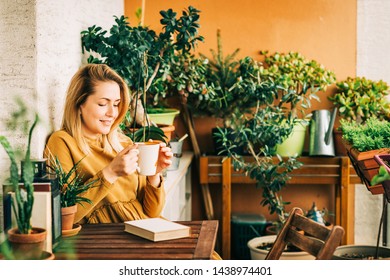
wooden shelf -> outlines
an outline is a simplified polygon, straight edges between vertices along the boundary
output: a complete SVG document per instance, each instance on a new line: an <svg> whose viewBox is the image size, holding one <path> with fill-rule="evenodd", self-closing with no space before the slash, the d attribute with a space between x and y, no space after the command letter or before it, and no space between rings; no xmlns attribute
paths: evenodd
<svg viewBox="0 0 390 280"><path fill-rule="evenodd" d="M335 196L335 223L342 226L345 230L345 235L343 240L343 244L353 244L354 240L354 188L352 184L361 183L360 179L356 174L352 166L348 157L300 157L298 160L304 164L301 168L292 172L289 184L334 185L336 189ZM233 169L231 163L231 159L220 156L202 156L200 159L200 184L222 184L222 257L225 259L230 259L231 249L231 185L235 183L246 184L253 184L255 181L251 179L244 174Z"/></svg>

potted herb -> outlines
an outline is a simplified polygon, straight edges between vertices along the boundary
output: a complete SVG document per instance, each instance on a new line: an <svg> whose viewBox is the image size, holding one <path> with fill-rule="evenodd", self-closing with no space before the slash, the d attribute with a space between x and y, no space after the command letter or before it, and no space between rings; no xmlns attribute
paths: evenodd
<svg viewBox="0 0 390 280"><path fill-rule="evenodd" d="M311 99L320 100L318 93L324 93L330 85L336 81L335 75L332 70L328 70L321 64L314 60L309 60L300 53L296 52L281 53L277 52L271 55L266 51L259 52L264 56L264 61L266 65L262 71L262 75L272 78L279 87L277 100L278 106L285 109L287 114L291 116L295 123L293 132L289 136L282 145L278 145L278 153L283 156L287 156L296 154L301 155L304 144L306 129L310 115L305 113L311 106Z"/></svg>
<svg viewBox="0 0 390 280"><path fill-rule="evenodd" d="M381 120L376 117L370 117L362 124L352 120L348 122L345 118L340 120L340 128L342 132L344 144L353 165L357 173L371 193L376 194L382 194L384 190L381 184L373 186L370 183L373 177L378 173L379 165L375 160L373 156L380 154L387 154L390 150L390 122L385 120Z"/></svg>
<svg viewBox="0 0 390 280"><path fill-rule="evenodd" d="M82 176L78 171L78 167L81 161L76 162L73 166L68 172L64 170L58 158L53 156L49 155L49 163L48 167L56 174L60 188L61 195L60 196L61 211L62 217L62 229L63 235L67 234L71 230L73 230L74 222L75 215L77 211L77 204L82 205L83 202L87 203L92 204L91 200L87 198L82 196L82 194L92 187L96 180L84 184ZM81 229L81 225L77 225L76 230Z"/></svg>
<svg viewBox="0 0 390 280"><path fill-rule="evenodd" d="M129 114L123 127L148 127L152 125L150 118L145 115L151 105L157 106L160 100L166 96L166 83L170 81L169 77L172 77L170 63L176 58L191 52L198 42L203 40L203 37L198 35L199 22L199 11L191 6L182 12L181 17L176 17L177 13L170 9L166 11L160 11L162 31L158 33L145 26L137 25L131 27L125 16L115 17L116 24L112 26L109 32L95 25L81 32L83 51L90 52L89 63L106 63L120 74L129 86L132 101Z"/></svg>
<svg viewBox="0 0 390 280"><path fill-rule="evenodd" d="M336 90L334 95L327 97L338 109L338 114L341 119L345 119L349 121L355 121L358 123L364 123L369 118L375 116L381 119L385 119L389 120L390 114L390 104L386 97L388 94L389 87L387 83L381 80L377 81L371 80L364 77L349 77L346 79L336 83ZM346 150L342 142L342 132L337 124L334 130L335 140L336 154L341 155L347 155Z"/></svg>
<svg viewBox="0 0 390 280"><path fill-rule="evenodd" d="M23 174L19 177L19 170L17 160L17 151L11 145L8 139L4 136L0 136L0 142L9 157L10 163L10 172L9 183L12 187L14 194L11 198L11 203L17 226L16 228L12 228L7 232L13 258L20 259L42 259L43 248L47 233L46 229L34 227L31 223L32 211L34 204L34 188L33 184L34 176L33 165L30 157L31 141L33 132L39 121L38 115L35 113L34 121L28 129L28 122L26 114L28 111L27 107L20 102L20 110L14 113L11 119L11 129L15 129L19 127L27 128L28 139L23 161Z"/></svg>

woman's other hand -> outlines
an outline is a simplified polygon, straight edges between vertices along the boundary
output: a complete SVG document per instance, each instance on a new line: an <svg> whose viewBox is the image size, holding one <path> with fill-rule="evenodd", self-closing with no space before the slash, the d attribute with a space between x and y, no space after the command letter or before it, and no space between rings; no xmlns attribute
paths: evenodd
<svg viewBox="0 0 390 280"><path fill-rule="evenodd" d="M172 163L171 159L173 155L173 154L170 147L167 147L167 145L165 143L161 142L160 145L159 155L156 172L159 173L164 169L169 167Z"/></svg>
<svg viewBox="0 0 390 280"><path fill-rule="evenodd" d="M117 154L117 155L111 162L111 163L102 170L104 176L109 182L113 183L118 177L123 176L129 175L133 173L137 170L138 166L138 153L139 153L137 144L132 144L134 145L130 145Z"/></svg>

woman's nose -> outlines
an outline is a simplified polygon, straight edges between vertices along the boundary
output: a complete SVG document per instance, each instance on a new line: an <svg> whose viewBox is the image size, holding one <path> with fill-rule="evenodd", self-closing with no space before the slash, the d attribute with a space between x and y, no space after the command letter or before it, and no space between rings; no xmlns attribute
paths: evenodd
<svg viewBox="0 0 390 280"><path fill-rule="evenodd" d="M113 116L115 111L115 107L113 106L108 106L108 108L106 114L106 115L110 116Z"/></svg>

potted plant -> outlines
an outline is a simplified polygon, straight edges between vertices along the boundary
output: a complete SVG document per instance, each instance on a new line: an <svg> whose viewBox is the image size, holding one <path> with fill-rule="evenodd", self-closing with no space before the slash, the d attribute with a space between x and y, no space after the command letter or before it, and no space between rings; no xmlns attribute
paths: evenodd
<svg viewBox="0 0 390 280"><path fill-rule="evenodd" d="M205 66L204 77L205 79L203 91L196 96L200 97L196 101L191 103L197 105L192 107L195 114L202 115L212 116L216 118L216 127L212 131L215 149L217 154L224 154L224 149L220 144L218 140L218 127L222 127L226 133L226 137L233 139L232 135L235 123L232 121L233 115L244 115L251 112L251 108L256 105L256 99L253 99L253 91L257 89L256 80L250 77L252 70L245 67L252 67L252 59L248 57L241 60L235 59L240 49L236 49L233 53L224 56L221 34L221 30L217 30L217 50L210 50L212 55L210 59L205 54L199 54L203 60L208 62ZM239 142L234 142L234 147L238 153L243 154L243 149ZM246 80L240 83L244 76ZM257 65L254 71L258 71Z"/></svg>
<svg viewBox="0 0 390 280"><path fill-rule="evenodd" d="M106 63L120 74L129 86L132 101L128 117L122 127L149 127L157 124L152 124L150 118L145 115L151 106L161 105L161 99L166 96L166 84L172 76L170 64L175 58L190 52L198 42L203 40L203 36L198 36L199 20L199 11L191 6L182 13L181 17L177 18L177 13L170 9L166 11L160 11L162 30L160 34L143 25L130 26L125 16L115 17L116 24L112 26L109 32L95 25L81 32L83 50L90 53L88 63Z"/></svg>
<svg viewBox="0 0 390 280"><path fill-rule="evenodd" d="M265 259L275 240L277 236L277 232L268 235L260 236L254 238L248 241L247 247L249 247L251 258L252 260ZM288 245L279 259L286 260L313 260L316 258L307 252L303 251L296 247L291 245ZM315 203L313 203L312 208L307 211L305 215L308 218L318 223L331 228L332 225L325 220L324 218L328 211L324 209L325 210L319 211Z"/></svg>
<svg viewBox="0 0 390 280"><path fill-rule="evenodd" d="M279 107L285 108L287 114L291 114L292 119L294 119L294 129L287 139L280 145L278 145L278 153L283 156L293 155L296 154L301 155L304 144L306 129L311 114L306 115L306 110L310 108L312 99L320 101L318 93L326 91L328 87L336 81L335 75L331 70L327 70L323 65L314 60L309 60L300 53L296 52L281 53L277 52L271 55L266 51L259 52L264 56L264 61L266 65L263 69L262 75L272 77L279 87L278 96Z"/></svg>
<svg viewBox="0 0 390 280"><path fill-rule="evenodd" d="M293 114L288 114L283 103L277 102L280 97L281 86L277 83L278 80L264 72L263 64L249 57L239 60L237 73L241 74L231 89L231 94L245 93L245 97L255 104L244 114L231 114L231 131L230 136L224 128L220 128L217 134L227 156L232 158L233 168L241 171L256 181L256 187L262 188L262 205L268 207L270 214L276 214L278 218L274 224L278 226L284 223L286 216L285 206L290 203L282 199L280 192L286 185L290 178L290 173L302 165L295 156L281 157L277 152L277 148L291 132L296 118ZM237 143L243 144L247 152L246 156L240 155L234 148ZM249 240L248 245L256 241Z"/></svg>
<svg viewBox="0 0 390 280"><path fill-rule="evenodd" d="M60 197L62 224L62 232L63 236L67 236L75 234L81 229L81 225L77 225L74 229L74 221L75 215L77 211L77 205L83 205L83 202L87 203L92 204L91 200L87 198L82 196L82 194L92 187L97 180L92 181L85 184L84 185L82 175L78 171L78 167L81 161L76 162L73 166L68 172L64 170L60 162L57 157L53 157L52 155L48 155L48 162L49 160L48 168L52 170L57 176L61 194Z"/></svg>
<svg viewBox="0 0 390 280"><path fill-rule="evenodd" d="M388 94L389 87L387 83L381 80L377 81L371 80L364 77L349 77L346 79L336 83L336 91L334 95L327 97L338 108L338 112L339 117L348 121L354 121L358 123L363 123L368 119L374 116L380 119L384 119L389 120L390 114L390 104L386 97ZM335 137L336 153L340 155L346 155L346 150L342 143L342 133L338 126L336 126L334 131Z"/></svg>
<svg viewBox="0 0 390 280"><path fill-rule="evenodd" d="M388 84L382 80L376 81L368 79L364 77L348 77L347 79L336 83L336 91L334 95L327 98L334 103L339 109L338 110L340 117L349 121L355 121L358 123L363 123L368 119L374 116L378 117L380 119L390 119L390 104L386 98L388 94L389 88Z"/></svg>
<svg viewBox="0 0 390 280"><path fill-rule="evenodd" d="M292 123L291 119L286 119L284 110L274 102L277 95L278 88L274 81L268 77L264 78L260 76L261 68L261 64L251 58L247 57L239 61L240 67L241 77L234 86L235 89L245 92L245 96L256 104L249 112L243 115L235 114L231 115L232 133L220 127L217 134L227 156L232 158L232 162L235 169L240 170L256 181L256 187L263 189L263 199L261 203L263 206L267 206L271 214L276 213L281 223L283 223L286 215L284 207L287 203L283 201L279 193L290 178L289 173L301 166L301 163L297 161L296 157L283 158L276 154L276 147L292 131ZM235 151L236 143L244 144L249 156L242 156Z"/></svg>
<svg viewBox="0 0 390 280"><path fill-rule="evenodd" d="M352 120L348 122L345 118L340 120L342 134L345 147L353 165L358 175L362 180L370 192L374 194L382 194L384 191L383 186L380 184L373 186L371 185L371 181L374 176L378 174L379 164L375 161L374 156L380 154L387 154L390 150L390 122L385 120L381 120L376 117L369 117L363 124Z"/></svg>
<svg viewBox="0 0 390 280"><path fill-rule="evenodd" d="M41 259L43 254L43 248L47 233L46 229L42 228L33 227L31 223L32 211L34 204L34 185L33 187L34 174L33 167L30 156L31 141L33 132L39 120L38 115L35 113L34 121L28 129L28 122L26 114L28 110L26 106L19 102L21 109L14 113L11 119L12 130L21 127L27 128L28 139L23 161L23 172L21 177L19 174L19 170L17 162L17 151L11 145L8 139L4 136L0 136L0 142L8 156L10 161L10 176L8 180L14 191L14 196L11 196L11 203L17 226L16 228L11 228L7 233L8 239L13 257L17 259Z"/></svg>
<svg viewBox="0 0 390 280"><path fill-rule="evenodd" d="M337 247L333 255L333 259L340 260L367 260L386 259L390 259L390 248L382 246L379 246L380 236L382 235L378 234L376 247L375 245L354 244L350 245L345 245ZM388 163L389 158L390 154L384 154L382 155L374 155L375 159L378 163L380 165L379 169L378 174L373 177L371 181L371 185L377 185L382 184L387 187L387 191L390 184L390 177ZM387 203L384 204L382 215L379 225L379 234L383 225L384 217L384 213L387 212L387 204L389 201L389 197L390 192L385 192Z"/></svg>

